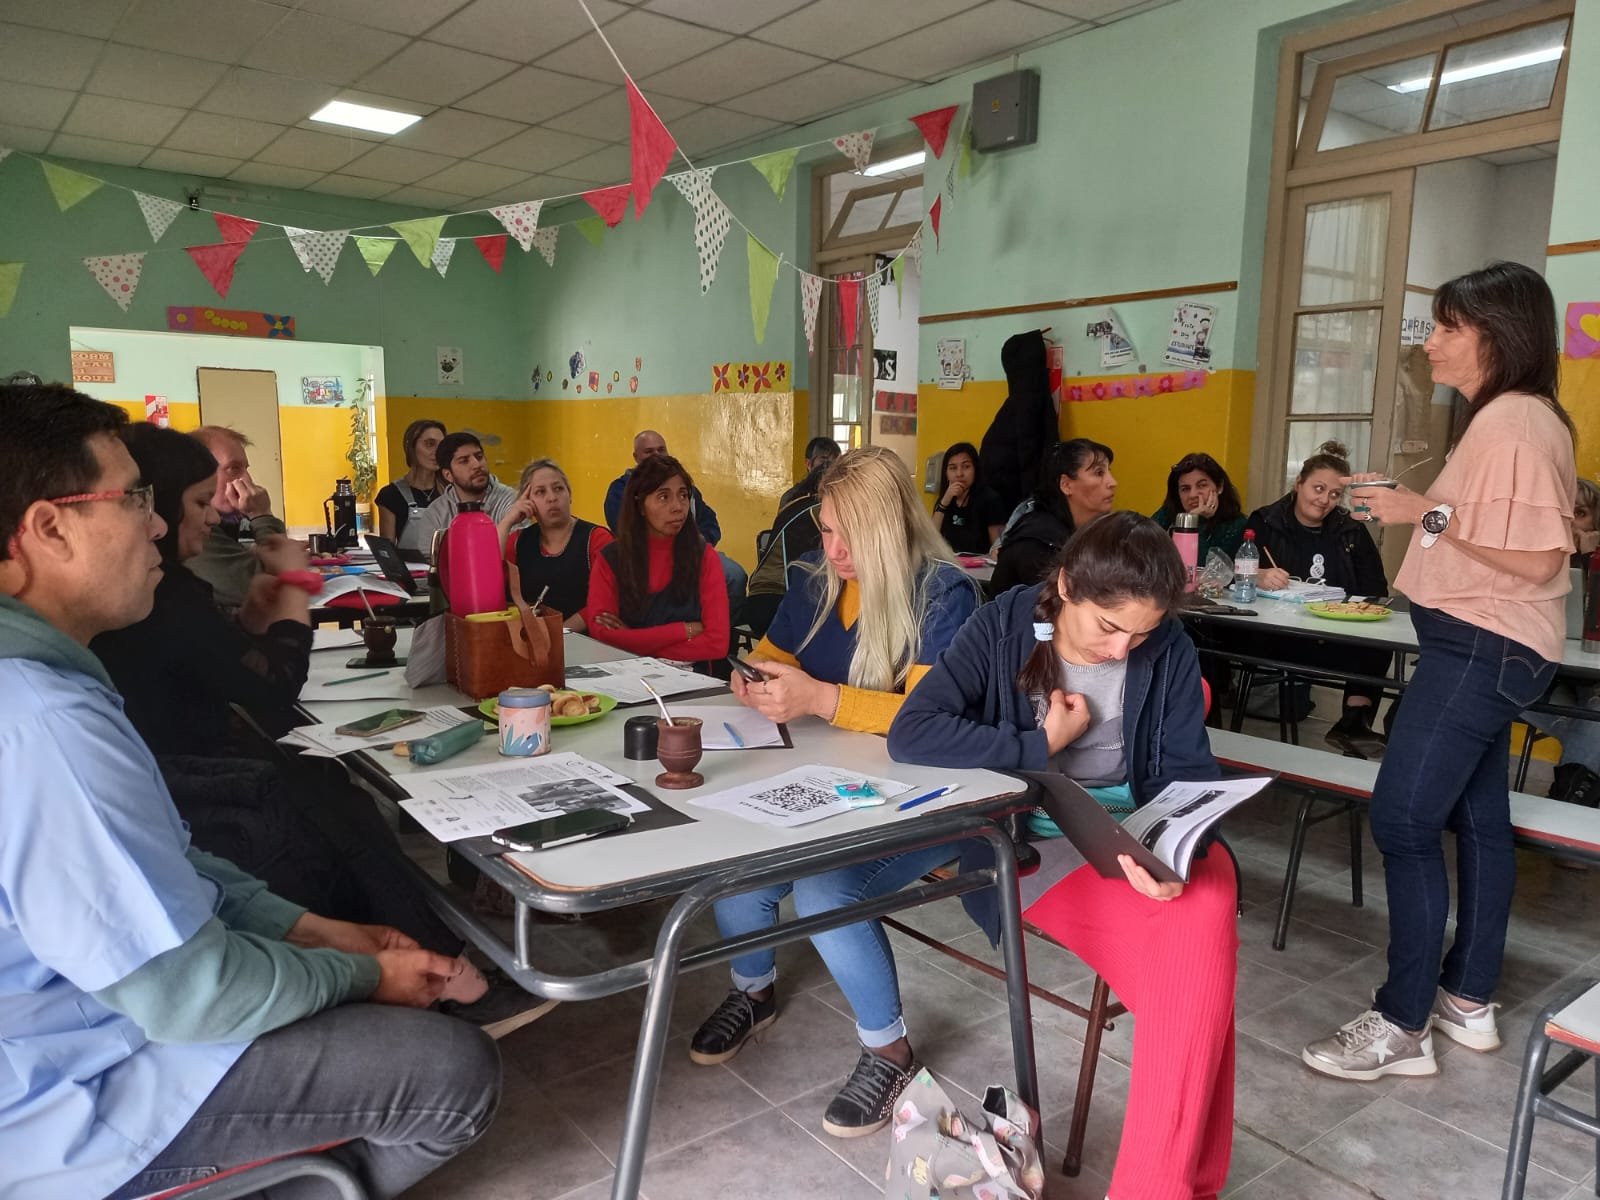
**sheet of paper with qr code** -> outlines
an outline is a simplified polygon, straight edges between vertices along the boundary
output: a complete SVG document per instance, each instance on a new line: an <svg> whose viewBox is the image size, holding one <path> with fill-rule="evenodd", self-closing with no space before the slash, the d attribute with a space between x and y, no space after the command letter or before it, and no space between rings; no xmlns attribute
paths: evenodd
<svg viewBox="0 0 1600 1200"><path fill-rule="evenodd" d="M911 791L911 785L892 780L870 777L829 766L808 765L791 769L781 774L690 800L690 804L719 810L757 823L786 827L796 826L848 811L852 808L851 802L837 793L837 785L868 783L883 797L891 799Z"/></svg>

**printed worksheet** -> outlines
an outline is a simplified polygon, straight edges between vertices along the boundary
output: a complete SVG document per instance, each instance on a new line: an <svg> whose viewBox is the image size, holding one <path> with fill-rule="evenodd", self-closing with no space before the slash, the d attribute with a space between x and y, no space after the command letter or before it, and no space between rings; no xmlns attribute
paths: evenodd
<svg viewBox="0 0 1600 1200"><path fill-rule="evenodd" d="M482 717L451 706L439 706L422 710L422 719L370 736L339 734L336 724L315 723L298 727L277 741L281 744L300 749L303 753L321 757L336 757L348 753L391 747L395 741L410 741L424 738L469 721L480 721ZM374 702L372 716L385 711L381 700ZM390 708L403 708L402 704L392 704Z"/></svg>
<svg viewBox="0 0 1600 1200"><path fill-rule="evenodd" d="M568 664L565 669L566 688L577 690L590 690L612 696L623 705L653 702L645 683L663 697L724 687L723 681L691 671L680 665L653 658L642 657L588 664Z"/></svg>
<svg viewBox="0 0 1600 1200"><path fill-rule="evenodd" d="M808 765L791 769L781 774L690 800L693 805L715 809L758 823L783 827L799 826L860 807L862 802L839 795L837 788L841 785L868 783L885 802L911 790L912 785L892 780L868 777L831 766Z"/></svg>
<svg viewBox="0 0 1600 1200"><path fill-rule="evenodd" d="M619 789L628 779L599 764L571 752L473 767L462 766L400 776L395 780L412 798L400 801L400 806L442 842L487 835L501 828L588 809L600 809L629 814L648 812L650 806Z"/></svg>

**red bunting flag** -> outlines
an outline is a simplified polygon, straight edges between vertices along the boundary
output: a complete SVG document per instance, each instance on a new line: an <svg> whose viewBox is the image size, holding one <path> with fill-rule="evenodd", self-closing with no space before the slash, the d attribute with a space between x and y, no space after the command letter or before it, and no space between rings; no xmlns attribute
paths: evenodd
<svg viewBox="0 0 1600 1200"><path fill-rule="evenodd" d="M630 110L631 152L631 189L636 220L640 218L650 201L653 190L661 179L676 149L676 142L629 77L626 84Z"/></svg>
<svg viewBox="0 0 1600 1200"><path fill-rule="evenodd" d="M954 105L913 116L909 119L919 128L936 158L940 158L946 143L950 126L959 106Z"/></svg>
<svg viewBox="0 0 1600 1200"><path fill-rule="evenodd" d="M844 278L837 281L837 294L840 310L840 327L847 339L852 339L859 323L860 280Z"/></svg>
<svg viewBox="0 0 1600 1200"><path fill-rule="evenodd" d="M247 243L259 227L259 222L219 212L213 214L222 239L226 243Z"/></svg>
<svg viewBox="0 0 1600 1200"><path fill-rule="evenodd" d="M474 236L472 240L496 274L500 273L506 252L507 244L507 234Z"/></svg>
<svg viewBox="0 0 1600 1200"><path fill-rule="evenodd" d="M236 263L246 248L246 243L242 241L230 241L218 244L185 247L186 251L220 296L225 299L232 284Z"/></svg>
<svg viewBox="0 0 1600 1200"><path fill-rule="evenodd" d="M602 189L598 189L583 193L583 198L590 204L603 220L607 227L615 227L625 216L632 189L631 184L622 184Z"/></svg>
<svg viewBox="0 0 1600 1200"><path fill-rule="evenodd" d="M937 197L929 211L929 216L936 239L936 253L939 248L939 238L941 215L942 195Z"/></svg>

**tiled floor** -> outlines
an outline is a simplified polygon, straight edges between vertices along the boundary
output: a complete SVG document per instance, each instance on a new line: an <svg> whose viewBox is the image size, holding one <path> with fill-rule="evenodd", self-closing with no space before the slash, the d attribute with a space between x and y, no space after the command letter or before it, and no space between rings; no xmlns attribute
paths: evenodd
<svg viewBox="0 0 1600 1200"><path fill-rule="evenodd" d="M1279 797L1260 801L1227 828L1243 868L1245 901L1238 994L1238 1080L1233 1165L1226 1194L1245 1200L1469 1200L1499 1196L1521 1050L1533 1016L1550 995L1572 978L1600 975L1600 870L1570 871L1523 851L1501 1000L1505 1048L1480 1056L1440 1038L1441 1074L1432 1078L1357 1084L1322 1079L1299 1063L1299 1047L1357 1014L1384 973L1385 907L1380 858L1368 839L1365 907L1350 907L1345 826L1331 821L1311 833L1287 950L1275 952L1270 943L1293 806ZM685 1054L686 1037L727 987L721 967L685 978L674 1003L675 1030L653 1119L643 1193L651 1200L715 1197L875 1197L882 1191L888 1134L841 1142L821 1132L821 1112L856 1057L849 1009L808 944L780 950L782 1017L762 1039L723 1067L694 1067ZM415 1200L601 1200L608 1195L642 1002L638 993L566 1006L504 1041L505 1095L499 1118L483 1142L409 1194ZM1008 1076L1009 1050L1001 985L907 939L897 939L904 1002L917 1051L962 1104ZM1104 1042L1082 1174L1071 1180L1057 1173L1081 1051L1082 1022L1037 1002L1034 1015L1052 1200L1103 1197L1116 1154L1130 1062L1131 1018L1123 1017ZM602 964L648 951L660 910L598 921L540 926L539 951L553 962ZM1595 1145L1582 1136L1540 1121L1526 1193L1530 1200L1578 1200L1595 1192ZM1067 953L1028 938L1030 977L1086 1001L1090 972ZM988 948L953 901L917 910L908 922L976 953ZM1588 1066L1565 1087L1580 1106L1594 1096L1594 1070ZM1536 765L1528 789L1543 791L1550 769ZM1302 742L1320 746L1321 723L1305 724Z"/></svg>

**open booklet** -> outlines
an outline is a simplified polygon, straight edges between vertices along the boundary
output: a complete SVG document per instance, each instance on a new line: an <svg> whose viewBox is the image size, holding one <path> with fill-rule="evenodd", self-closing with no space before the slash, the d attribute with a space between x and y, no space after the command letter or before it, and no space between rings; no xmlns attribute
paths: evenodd
<svg viewBox="0 0 1600 1200"><path fill-rule="evenodd" d="M1104 878L1123 878L1118 855L1129 854L1159 882L1187 881L1193 856L1207 833L1231 810L1260 793L1276 776L1172 783L1155 798L1119 822L1081 786L1058 772L1021 772L1040 787L1039 802L1068 840Z"/></svg>

